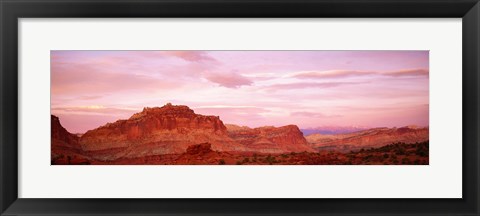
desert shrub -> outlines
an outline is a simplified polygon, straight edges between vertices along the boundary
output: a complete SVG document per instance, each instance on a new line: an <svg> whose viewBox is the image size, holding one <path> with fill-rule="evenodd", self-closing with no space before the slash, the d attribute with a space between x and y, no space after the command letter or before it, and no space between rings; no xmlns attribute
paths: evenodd
<svg viewBox="0 0 480 216"><path fill-rule="evenodd" d="M267 163L271 164L273 163L273 159L271 155L268 155L265 160L267 161L265 162L269 162Z"/></svg>
<svg viewBox="0 0 480 216"><path fill-rule="evenodd" d="M417 155L421 156L422 157L426 157L427 155L425 152L421 151L416 153L418 154Z"/></svg>
<svg viewBox="0 0 480 216"><path fill-rule="evenodd" d="M389 156L386 152L383 156L383 158L386 158L384 159L389 158Z"/></svg>
<svg viewBox="0 0 480 216"><path fill-rule="evenodd" d="M241 161L237 161L236 164L237 165L242 165L242 162Z"/></svg>
<svg viewBox="0 0 480 216"><path fill-rule="evenodd" d="M255 153L254 152L252 160L253 162L257 162L257 154Z"/></svg>
<svg viewBox="0 0 480 216"><path fill-rule="evenodd" d="M224 165L225 164L225 160L224 159L220 159L218 164L220 165Z"/></svg>
<svg viewBox="0 0 480 216"><path fill-rule="evenodd" d="M405 155L405 149L402 147L398 147L395 151L396 154L399 155Z"/></svg>
<svg viewBox="0 0 480 216"><path fill-rule="evenodd" d="M249 158L244 158L243 161L243 163L248 163L249 162Z"/></svg>
<svg viewBox="0 0 480 216"><path fill-rule="evenodd" d="M364 160L369 161L373 158L373 155L369 154L365 156L364 159Z"/></svg>
<svg viewBox="0 0 480 216"><path fill-rule="evenodd" d="M426 145L419 144L421 145L417 145L416 154L423 157L428 156L428 147L426 147Z"/></svg>
<svg viewBox="0 0 480 216"><path fill-rule="evenodd" d="M273 157L269 154L266 158L265 160L267 160L265 161L271 165L274 163L278 163L278 161L276 161L275 157Z"/></svg>
<svg viewBox="0 0 480 216"><path fill-rule="evenodd" d="M281 154L282 159L283 158L287 158L289 156L285 154Z"/></svg>
<svg viewBox="0 0 480 216"><path fill-rule="evenodd" d="M407 158L403 158L402 160L402 164L410 164L410 160Z"/></svg>

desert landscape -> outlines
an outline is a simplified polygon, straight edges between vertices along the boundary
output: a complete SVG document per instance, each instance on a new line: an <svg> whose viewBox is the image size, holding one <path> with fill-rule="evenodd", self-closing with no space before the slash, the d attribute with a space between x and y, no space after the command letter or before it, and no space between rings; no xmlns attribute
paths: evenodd
<svg viewBox="0 0 480 216"><path fill-rule="evenodd" d="M429 165L429 51L187 51L111 51L53 50L51 54L51 165Z"/></svg>
<svg viewBox="0 0 480 216"><path fill-rule="evenodd" d="M315 134L304 136L301 130L295 125L288 125L280 127L269 126L254 128L229 124L224 124L218 116L206 116L197 114L187 106L181 105L173 105L169 103L162 107L146 108L141 112L135 114L126 120L119 120L89 131L84 134L78 135L71 134L62 126L58 117L51 115L52 164L59 165L123 164L182 165L329 165L378 164L428 164L428 142L429 132L428 128L419 128L411 126L396 128L375 128L343 134L331 134L327 135Z"/></svg>

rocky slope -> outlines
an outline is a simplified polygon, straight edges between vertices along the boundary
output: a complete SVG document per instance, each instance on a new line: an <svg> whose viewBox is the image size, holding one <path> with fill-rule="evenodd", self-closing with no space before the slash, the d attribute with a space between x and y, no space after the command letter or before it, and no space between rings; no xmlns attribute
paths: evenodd
<svg viewBox="0 0 480 216"><path fill-rule="evenodd" d="M333 135L312 134L306 137L307 141L315 148L319 150L332 150L344 152L365 148L374 148L394 143L414 143L428 141L429 139L429 128L405 127L399 128L375 128L353 133Z"/></svg>
<svg viewBox="0 0 480 216"><path fill-rule="evenodd" d="M58 117L51 114L51 164L88 164L89 162L88 157L84 153L79 142L79 137L76 135L70 133L62 126Z"/></svg>
<svg viewBox="0 0 480 216"><path fill-rule="evenodd" d="M252 151L266 153L301 152L305 151L310 152L315 151L308 143L303 134L296 125L290 125L279 127L273 127L271 126L255 128L244 127L228 124L227 128L229 136L234 140L245 146Z"/></svg>
<svg viewBox="0 0 480 216"><path fill-rule="evenodd" d="M52 147L61 148L81 149L81 147L79 143L79 137L75 135L70 133L62 126L58 117L53 115L51 115L51 139Z"/></svg>

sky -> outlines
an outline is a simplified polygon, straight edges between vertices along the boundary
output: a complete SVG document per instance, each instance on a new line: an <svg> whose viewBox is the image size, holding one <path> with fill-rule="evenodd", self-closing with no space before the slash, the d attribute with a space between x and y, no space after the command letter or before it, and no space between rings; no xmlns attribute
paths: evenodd
<svg viewBox="0 0 480 216"><path fill-rule="evenodd" d="M410 125L429 126L429 51L51 51L51 113L58 116L63 126L71 133L82 133L120 119L127 119L135 113L141 112L144 107L160 107L168 103L175 105L187 105L198 114L219 116L225 124L234 124L252 127L267 126L298 125L301 129L329 126L394 127L400 127Z"/></svg>

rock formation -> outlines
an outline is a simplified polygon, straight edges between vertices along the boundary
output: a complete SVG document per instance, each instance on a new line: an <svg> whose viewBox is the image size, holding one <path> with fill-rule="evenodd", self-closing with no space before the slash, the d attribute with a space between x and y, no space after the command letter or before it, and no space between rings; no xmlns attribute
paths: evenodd
<svg viewBox="0 0 480 216"><path fill-rule="evenodd" d="M70 133L62 126L58 117L53 115L51 115L51 141L52 147L59 148L61 148L81 149L79 142L79 137L75 135Z"/></svg>
<svg viewBox="0 0 480 216"><path fill-rule="evenodd" d="M144 108L142 112L135 114L126 120L120 120L87 132L80 138L80 143L85 151L88 151L104 159L114 159L118 157L126 157L130 158L151 155L170 154L183 153L190 145L207 142L211 144L214 151L244 151L245 147L236 142L228 136L226 127L218 116L207 116L196 114L188 106L176 106L168 104L162 107L150 108Z"/></svg>
<svg viewBox="0 0 480 216"><path fill-rule="evenodd" d="M218 116L207 116L197 114L187 106L175 106L170 103L162 107L146 108L125 120L119 120L89 131L82 135L75 135L70 133L62 126L58 117L51 115L51 164L187 164L191 165L220 164L348 164L376 163L409 164L428 164L428 151L429 129L412 126L397 128L376 128L345 134L313 134L305 137L296 125L290 125L279 127L270 126L255 128L233 125L224 125ZM406 149L417 154L418 163L414 161L398 161L385 159L381 161L364 161L364 152L370 151L369 154L376 154L384 158L396 153L397 149ZM348 153L348 152L363 149L376 148L370 150ZM357 154L354 158L343 154ZM392 145L392 143L406 143ZM332 150L337 152L323 152Z"/></svg>
<svg viewBox="0 0 480 216"><path fill-rule="evenodd" d="M88 157L84 153L79 142L79 137L76 135L70 133L62 126L58 117L51 114L51 164L75 164L79 165L84 164L90 164Z"/></svg>
<svg viewBox="0 0 480 216"><path fill-rule="evenodd" d="M308 143L304 137L303 134L296 125L290 125L279 127L275 127L269 126L256 128L242 127L235 125L227 125L229 136L236 141L245 146L252 151L267 153L301 152L305 151L310 152L314 150Z"/></svg>
<svg viewBox="0 0 480 216"><path fill-rule="evenodd" d="M196 145L192 145L187 148L186 153L187 154L193 155L197 155L201 154L201 155L212 152L211 145L210 143L203 143Z"/></svg>

